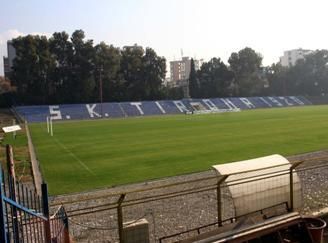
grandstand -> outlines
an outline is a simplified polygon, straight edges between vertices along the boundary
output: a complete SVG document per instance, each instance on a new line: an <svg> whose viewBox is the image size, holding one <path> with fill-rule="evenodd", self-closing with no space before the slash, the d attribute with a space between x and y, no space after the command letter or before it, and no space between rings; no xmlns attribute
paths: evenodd
<svg viewBox="0 0 328 243"><path fill-rule="evenodd" d="M229 111L253 109L310 105L312 103L304 97L300 96L280 96L278 97L244 97L222 98L198 99L169 100L133 102L109 103L75 104L56 105L44 106L22 106L16 107L16 111L28 122L46 122L46 117L50 116L53 120L77 120L88 119L111 118L116 118L140 116L162 115L169 114L200 113L222 112Z"/></svg>

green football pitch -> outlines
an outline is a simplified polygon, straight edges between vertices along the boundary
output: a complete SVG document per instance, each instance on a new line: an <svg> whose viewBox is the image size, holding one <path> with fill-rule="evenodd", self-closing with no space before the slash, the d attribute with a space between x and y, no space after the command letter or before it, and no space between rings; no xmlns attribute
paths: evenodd
<svg viewBox="0 0 328 243"><path fill-rule="evenodd" d="M328 144L328 106L308 106L304 107L253 110L238 112L201 115L182 115L84 121L54 122L54 137L47 135L45 123L30 124L33 142L36 148L37 156L41 164L42 173L49 185L51 195L75 192L152 179L211 169L211 165L253 158L277 153L284 155L288 155L326 149Z"/></svg>

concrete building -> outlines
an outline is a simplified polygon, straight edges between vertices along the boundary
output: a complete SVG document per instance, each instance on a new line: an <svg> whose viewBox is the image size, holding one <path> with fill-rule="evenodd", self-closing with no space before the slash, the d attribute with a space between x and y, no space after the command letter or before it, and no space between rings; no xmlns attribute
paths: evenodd
<svg viewBox="0 0 328 243"><path fill-rule="evenodd" d="M189 78L191 62L191 58L189 57L182 57L182 60L172 61L170 63L170 80L172 83L176 83L178 81L182 80L186 80ZM195 68L197 71L200 67L202 63L202 60L196 60L194 59Z"/></svg>
<svg viewBox="0 0 328 243"><path fill-rule="evenodd" d="M4 71L4 73L5 77L9 78L9 76L12 70L14 64L14 60L16 56L16 51L12 43L12 41L7 41L7 57L3 57Z"/></svg>
<svg viewBox="0 0 328 243"><path fill-rule="evenodd" d="M182 87L184 92L184 97L187 98L189 97L189 85L188 81L190 73L191 67L191 58L189 57L182 57L182 60L172 61L170 63L170 81L166 84L170 87ZM194 59L195 69L199 70L202 63L202 59L198 60Z"/></svg>
<svg viewBox="0 0 328 243"><path fill-rule="evenodd" d="M305 50L300 48L298 49L291 50L285 51L284 50L284 54L281 58L280 56L280 62L282 66L289 67L294 66L299 59L304 59L305 56L313 52L312 50Z"/></svg>

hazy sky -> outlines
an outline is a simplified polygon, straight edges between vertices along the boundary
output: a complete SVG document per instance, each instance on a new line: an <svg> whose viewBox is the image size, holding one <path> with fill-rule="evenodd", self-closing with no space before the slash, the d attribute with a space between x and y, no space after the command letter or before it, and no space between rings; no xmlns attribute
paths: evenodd
<svg viewBox="0 0 328 243"><path fill-rule="evenodd" d="M263 62L266 66L278 61L284 50L297 48L316 49L328 49L327 14L328 0L297 1L291 0L167 0L34 0L1 0L0 5L0 56L7 55L5 44L7 40L22 34L35 33L43 33L49 35L56 31L65 31L70 34L77 29L83 29L88 39L92 39L97 43L101 41L118 46L137 44L154 48L157 53L170 60L181 58L181 48L185 56L190 56L207 60L212 57L220 57L226 62L231 53L247 46L262 54L264 58ZM1 57L0 64L0 75L3 74L3 61Z"/></svg>

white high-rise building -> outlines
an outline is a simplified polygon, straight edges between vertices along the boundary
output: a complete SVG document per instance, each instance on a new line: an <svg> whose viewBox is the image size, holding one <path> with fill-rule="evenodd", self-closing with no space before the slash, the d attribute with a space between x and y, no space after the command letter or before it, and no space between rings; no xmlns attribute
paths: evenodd
<svg viewBox="0 0 328 243"><path fill-rule="evenodd" d="M305 56L313 52L312 50L305 50L300 48L298 49L291 50L285 51L284 50L284 54L281 58L280 56L280 63L282 66L289 67L294 66L299 59L304 59Z"/></svg>

